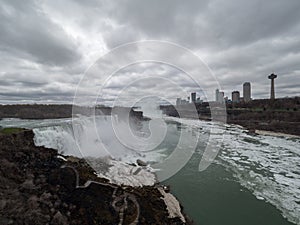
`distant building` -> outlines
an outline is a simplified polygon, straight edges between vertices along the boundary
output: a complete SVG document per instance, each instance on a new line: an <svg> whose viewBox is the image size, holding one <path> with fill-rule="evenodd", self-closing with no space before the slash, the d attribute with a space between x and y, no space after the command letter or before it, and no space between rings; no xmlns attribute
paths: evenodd
<svg viewBox="0 0 300 225"><path fill-rule="evenodd" d="M184 99L178 98L176 100L176 106L184 105L189 103L190 102Z"/></svg>
<svg viewBox="0 0 300 225"><path fill-rule="evenodd" d="M190 101L184 99L182 100L181 101L181 105L188 104L189 102Z"/></svg>
<svg viewBox="0 0 300 225"><path fill-rule="evenodd" d="M219 89L216 89L216 97L215 95L216 99L216 102L223 103L224 101L224 92L219 91Z"/></svg>
<svg viewBox="0 0 300 225"><path fill-rule="evenodd" d="M240 100L240 92L238 91L233 91L232 94L232 102L234 103L238 103Z"/></svg>
<svg viewBox="0 0 300 225"><path fill-rule="evenodd" d="M219 89L216 89L215 94L215 101L218 102L219 96Z"/></svg>
<svg viewBox="0 0 300 225"><path fill-rule="evenodd" d="M182 105L189 103L187 100L179 98L176 99L176 104L177 106Z"/></svg>
<svg viewBox="0 0 300 225"><path fill-rule="evenodd" d="M177 98L176 101L176 106L182 105L181 104L181 98Z"/></svg>
<svg viewBox="0 0 300 225"><path fill-rule="evenodd" d="M192 93L191 94L191 101L192 103L196 103L196 93L194 92Z"/></svg>
<svg viewBox="0 0 300 225"><path fill-rule="evenodd" d="M251 86L250 82L245 82L243 85L243 98L244 102L248 102L251 101Z"/></svg>
<svg viewBox="0 0 300 225"><path fill-rule="evenodd" d="M275 99L275 90L274 79L278 78L277 77L277 75L273 73L267 77L271 80L271 90L270 99L273 100Z"/></svg>
<svg viewBox="0 0 300 225"><path fill-rule="evenodd" d="M223 103L224 101L224 92L219 92L218 101L219 103Z"/></svg>

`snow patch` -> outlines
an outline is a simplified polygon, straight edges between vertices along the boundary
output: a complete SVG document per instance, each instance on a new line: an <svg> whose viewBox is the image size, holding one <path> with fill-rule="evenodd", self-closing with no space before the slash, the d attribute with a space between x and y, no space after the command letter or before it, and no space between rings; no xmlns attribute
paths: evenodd
<svg viewBox="0 0 300 225"><path fill-rule="evenodd" d="M179 217L183 223L186 223L184 216L182 215L180 205L178 201L175 197L175 196L170 193L165 192L165 190L161 187L158 188L158 189L163 196L163 199L167 207L168 213L169 211L169 216L170 218L174 218Z"/></svg>
<svg viewBox="0 0 300 225"><path fill-rule="evenodd" d="M156 177L154 173L151 169L150 167L144 167L132 165L119 161L113 160L113 159L109 161L108 162L108 170L106 171L100 170L96 171L98 176L106 178L112 183L120 185L135 186L135 187L140 186L153 186L157 181Z"/></svg>

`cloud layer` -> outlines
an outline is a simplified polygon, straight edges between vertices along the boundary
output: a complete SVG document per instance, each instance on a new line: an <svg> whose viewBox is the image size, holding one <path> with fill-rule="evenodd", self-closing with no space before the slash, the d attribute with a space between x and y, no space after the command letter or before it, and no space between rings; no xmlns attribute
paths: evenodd
<svg viewBox="0 0 300 225"><path fill-rule="evenodd" d="M267 98L269 94L269 81L266 77L273 72L279 75L276 81L277 97L293 96L300 95L300 0L249 1L243 0L207 0L201 1L193 0L186 2L177 0L155 1L128 0L118 1L99 0L77 1L48 1L38 0L34 1L0 0L0 103L43 102L72 102L77 85L85 71L100 57L119 45L140 40L153 40L170 41L191 50L207 64L219 82L221 88L229 97L232 90L242 91L242 82L249 81L252 85L253 98ZM136 79L148 78L143 82L135 82L130 91L133 96L143 91L149 95L167 92L168 98L185 97L179 95L178 90L154 79L150 82L149 77L163 74L164 78L174 81L187 92L195 91L203 98L213 99L215 86L211 85L209 79L203 79L202 85L207 88L201 89L185 78L186 74L176 68L158 63L132 65L119 71L105 85L103 94L98 103L111 104L113 100L128 83ZM86 90L86 96L95 96L95 89ZM91 83L97 83L97 75ZM191 64L190 69L198 69ZM119 57L129 57L125 54ZM171 52L163 52L167 55Z"/></svg>

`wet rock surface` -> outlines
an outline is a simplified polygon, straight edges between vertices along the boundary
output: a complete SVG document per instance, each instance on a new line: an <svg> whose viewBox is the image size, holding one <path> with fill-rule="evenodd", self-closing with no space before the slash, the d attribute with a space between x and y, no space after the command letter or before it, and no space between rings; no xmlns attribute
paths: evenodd
<svg viewBox="0 0 300 225"><path fill-rule="evenodd" d="M33 140L34 133L30 130L26 130L11 134L0 134L0 224L47 224L51 225L84 224L103 224L108 225L112 224L191 224L187 218L185 218L186 223L179 216L171 218L168 212L166 204L161 193L157 187L151 186L138 187L120 186L108 183L106 179L97 177L91 167L82 159L66 161L57 157L58 155L56 150L35 146Z"/></svg>

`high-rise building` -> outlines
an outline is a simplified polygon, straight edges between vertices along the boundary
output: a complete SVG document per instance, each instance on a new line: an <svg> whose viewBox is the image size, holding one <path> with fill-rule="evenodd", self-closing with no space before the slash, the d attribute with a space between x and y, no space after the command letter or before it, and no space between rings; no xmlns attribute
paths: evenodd
<svg viewBox="0 0 300 225"><path fill-rule="evenodd" d="M216 89L215 94L215 101L218 102L219 96L219 89Z"/></svg>
<svg viewBox="0 0 300 225"><path fill-rule="evenodd" d="M251 86L250 82L245 82L243 85L243 99L246 103L247 102L251 101Z"/></svg>
<svg viewBox="0 0 300 225"><path fill-rule="evenodd" d="M196 93L194 92L192 93L191 94L191 102L194 103L196 102Z"/></svg>
<svg viewBox="0 0 300 225"><path fill-rule="evenodd" d="M216 102L223 103L224 101L224 92L220 91L218 90L220 89L216 89L216 94L215 99L216 97Z"/></svg>
<svg viewBox="0 0 300 225"><path fill-rule="evenodd" d="M177 98L176 101L176 106L182 105L181 104L181 98Z"/></svg>
<svg viewBox="0 0 300 225"><path fill-rule="evenodd" d="M232 102L234 103L238 103L240 100L240 92L238 91L233 91L232 94Z"/></svg>
<svg viewBox="0 0 300 225"><path fill-rule="evenodd" d="M219 103L223 103L224 101L224 92L219 92L218 101Z"/></svg>

